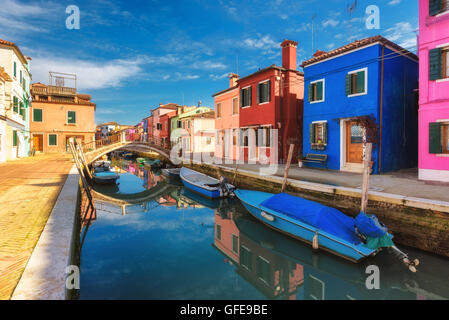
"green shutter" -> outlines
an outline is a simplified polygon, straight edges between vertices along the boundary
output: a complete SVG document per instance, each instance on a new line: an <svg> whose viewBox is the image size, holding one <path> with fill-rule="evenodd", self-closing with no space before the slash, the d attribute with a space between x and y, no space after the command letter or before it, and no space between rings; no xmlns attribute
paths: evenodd
<svg viewBox="0 0 449 320"><path fill-rule="evenodd" d="M351 79L351 74L347 74L346 76L345 83L345 91L347 96L351 95L352 91L351 88L352 90L351 86L352 88Z"/></svg>
<svg viewBox="0 0 449 320"><path fill-rule="evenodd" d="M317 89L317 95L316 100L319 101L323 99L323 82L321 81L316 83Z"/></svg>
<svg viewBox="0 0 449 320"><path fill-rule="evenodd" d="M430 16L434 16L440 13L442 8L442 1L444 0L430 0L429 5L429 14Z"/></svg>
<svg viewBox="0 0 449 320"><path fill-rule="evenodd" d="M432 154L438 154L442 153L441 132L441 123L429 123L429 153Z"/></svg>
<svg viewBox="0 0 449 320"><path fill-rule="evenodd" d="M17 131L15 130L13 130L13 147L17 147L18 143Z"/></svg>
<svg viewBox="0 0 449 320"><path fill-rule="evenodd" d="M313 84L309 84L308 91L308 101L311 102L313 101Z"/></svg>
<svg viewBox="0 0 449 320"><path fill-rule="evenodd" d="M17 75L17 65L15 61L14 63L14 77L18 76Z"/></svg>
<svg viewBox="0 0 449 320"><path fill-rule="evenodd" d="M49 137L49 145L52 146L56 146L57 144L57 138L55 134L50 134Z"/></svg>
<svg viewBox="0 0 449 320"><path fill-rule="evenodd" d="M20 112L19 111L18 107L19 107L18 99L17 97L13 97L13 111L16 113Z"/></svg>
<svg viewBox="0 0 449 320"><path fill-rule="evenodd" d="M249 92L248 97L248 106L251 106L252 104L252 87L249 87L248 90L248 94Z"/></svg>
<svg viewBox="0 0 449 320"><path fill-rule="evenodd" d="M42 109L33 109L33 121L36 122L42 122Z"/></svg>
<svg viewBox="0 0 449 320"><path fill-rule="evenodd" d="M442 49L440 48L435 48L437 49L430 50L429 53L429 80L437 80L442 78Z"/></svg>
<svg viewBox="0 0 449 320"><path fill-rule="evenodd" d="M243 90L241 90L240 93L240 108L242 108L244 103L243 97L244 98Z"/></svg>
<svg viewBox="0 0 449 320"><path fill-rule="evenodd" d="M76 112L72 111L68 111L68 121L66 121L70 124L76 124Z"/></svg>
<svg viewBox="0 0 449 320"><path fill-rule="evenodd" d="M309 140L311 145L315 143L315 126L312 122L312 124L310 124L309 129Z"/></svg>
<svg viewBox="0 0 449 320"><path fill-rule="evenodd" d="M328 138L328 133L326 132L328 132L327 128L328 124L326 121L324 124L323 122L323 143L326 144L327 144Z"/></svg>
<svg viewBox="0 0 449 320"><path fill-rule="evenodd" d="M362 71L357 73L356 84L357 82L357 93L364 93L365 91L365 71Z"/></svg>
<svg viewBox="0 0 449 320"><path fill-rule="evenodd" d="M19 107L19 114L23 117L21 118L25 119L25 111L24 107L23 102L20 102Z"/></svg>
<svg viewBox="0 0 449 320"><path fill-rule="evenodd" d="M257 103L260 104L262 99L263 99L264 95L263 94L263 89L264 85L262 84L258 84L257 87Z"/></svg>
<svg viewBox="0 0 449 320"><path fill-rule="evenodd" d="M267 93L268 101L271 101L271 80L269 80L267 84L267 91L268 91Z"/></svg>

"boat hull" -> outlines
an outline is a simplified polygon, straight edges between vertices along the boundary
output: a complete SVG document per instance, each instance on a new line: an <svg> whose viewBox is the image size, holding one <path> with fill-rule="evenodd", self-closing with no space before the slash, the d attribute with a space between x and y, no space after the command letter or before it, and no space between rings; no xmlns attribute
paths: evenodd
<svg viewBox="0 0 449 320"><path fill-rule="evenodd" d="M227 197L229 195L221 191L219 187L215 187L206 186L206 183L203 181L196 183L190 180L188 174L194 173L200 175L204 181L204 179L209 180L209 182L218 183L218 180L192 170L188 169L182 168L180 172L180 177L185 187L203 196L211 199L215 199ZM228 188L232 191L234 190L234 186L228 184Z"/></svg>
<svg viewBox="0 0 449 320"><path fill-rule="evenodd" d="M247 201L239 195L239 191L236 191L235 193L249 213L257 219L269 227L277 231L299 240L307 243L311 245L317 230L311 226L307 225L283 215L265 208L263 209L255 204ZM331 235L318 230L318 239L319 249L323 250L346 259L355 263L359 262L375 253L375 250L367 248L362 245L353 245L343 240L337 239ZM269 219L268 217L271 217L275 219Z"/></svg>

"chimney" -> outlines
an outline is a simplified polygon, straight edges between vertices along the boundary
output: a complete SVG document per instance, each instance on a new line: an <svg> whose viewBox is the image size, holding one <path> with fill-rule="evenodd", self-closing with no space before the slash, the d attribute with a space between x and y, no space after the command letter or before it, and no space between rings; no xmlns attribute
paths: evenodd
<svg viewBox="0 0 449 320"><path fill-rule="evenodd" d="M229 86L231 88L237 85L237 80L239 79L239 75L232 73L230 73L229 76L230 81L228 82L230 83Z"/></svg>
<svg viewBox="0 0 449 320"><path fill-rule="evenodd" d="M294 41L290 40L284 40L281 45L282 49L282 64L283 68L287 69L296 70L297 68L297 47L298 43Z"/></svg>

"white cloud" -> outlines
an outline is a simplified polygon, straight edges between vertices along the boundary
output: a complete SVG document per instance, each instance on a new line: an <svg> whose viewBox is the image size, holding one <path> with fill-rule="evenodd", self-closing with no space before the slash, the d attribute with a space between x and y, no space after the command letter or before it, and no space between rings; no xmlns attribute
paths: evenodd
<svg viewBox="0 0 449 320"><path fill-rule="evenodd" d="M228 77L229 73L225 73L220 75L210 74L209 77L210 78L214 81L226 78Z"/></svg>
<svg viewBox="0 0 449 320"><path fill-rule="evenodd" d="M391 41L396 43L401 46L407 49L412 50L416 45L416 36L414 32L415 30L409 22L399 22L392 27L386 30L386 35L385 37Z"/></svg>
<svg viewBox="0 0 449 320"><path fill-rule="evenodd" d="M392 0L387 4L391 6L395 5L400 4L402 0Z"/></svg>
<svg viewBox="0 0 449 320"><path fill-rule="evenodd" d="M322 26L325 28L329 26L334 27L338 26L340 23L341 22L332 18L329 19L322 22Z"/></svg>

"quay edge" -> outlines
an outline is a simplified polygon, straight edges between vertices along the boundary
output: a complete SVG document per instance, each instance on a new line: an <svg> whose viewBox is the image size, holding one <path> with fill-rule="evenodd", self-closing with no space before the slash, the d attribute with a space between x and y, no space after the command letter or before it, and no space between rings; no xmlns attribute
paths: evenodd
<svg viewBox="0 0 449 320"><path fill-rule="evenodd" d="M444 256L449 257L449 203L445 202L403 196L379 192L370 191L369 198L368 213L376 214L395 236L395 241L399 244ZM354 217L360 212L361 190L352 188L334 186L288 179L287 192L330 206L337 208L346 214ZM275 176L262 176L243 170L239 170L236 176L235 185L240 188L249 188L272 193L280 193L283 178ZM234 169L221 166L191 163L183 165L193 169L215 177L224 176L231 182L234 176Z"/></svg>

